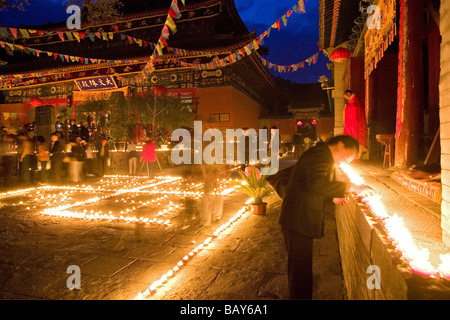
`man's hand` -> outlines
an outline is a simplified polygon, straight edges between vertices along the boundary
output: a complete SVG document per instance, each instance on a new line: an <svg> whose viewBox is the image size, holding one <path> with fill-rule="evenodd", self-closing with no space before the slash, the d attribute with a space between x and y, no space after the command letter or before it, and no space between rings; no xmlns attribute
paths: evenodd
<svg viewBox="0 0 450 320"><path fill-rule="evenodd" d="M346 202L347 204L348 198L346 197L344 198L333 198L333 203L336 205L344 205Z"/></svg>
<svg viewBox="0 0 450 320"><path fill-rule="evenodd" d="M374 190L369 186L365 185L358 185L352 184L349 191L357 194L363 197L372 196L373 196L376 194Z"/></svg>

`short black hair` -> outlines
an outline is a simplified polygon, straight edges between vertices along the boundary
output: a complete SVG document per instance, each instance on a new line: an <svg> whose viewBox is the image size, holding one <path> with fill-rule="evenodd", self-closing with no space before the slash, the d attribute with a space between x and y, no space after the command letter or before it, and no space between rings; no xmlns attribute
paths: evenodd
<svg viewBox="0 0 450 320"><path fill-rule="evenodd" d="M349 94L353 94L353 91L351 90L345 90L344 93L344 95L348 93Z"/></svg>
<svg viewBox="0 0 450 320"><path fill-rule="evenodd" d="M358 140L351 136L347 135L339 135L329 139L326 143L328 145L337 145L337 143L341 142L343 143L345 148L348 149L355 149L357 154L359 154L359 144Z"/></svg>

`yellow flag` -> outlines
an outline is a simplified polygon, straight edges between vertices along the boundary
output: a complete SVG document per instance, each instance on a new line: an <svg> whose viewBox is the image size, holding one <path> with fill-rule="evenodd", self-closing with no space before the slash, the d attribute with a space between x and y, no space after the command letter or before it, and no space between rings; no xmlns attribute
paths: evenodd
<svg viewBox="0 0 450 320"><path fill-rule="evenodd" d="M73 36L75 37L78 42L80 42L80 37L78 32L72 32Z"/></svg>
<svg viewBox="0 0 450 320"><path fill-rule="evenodd" d="M172 33L176 33L177 32L177 28L175 23L173 19L170 15L168 15L165 23L172 32Z"/></svg>
<svg viewBox="0 0 450 320"><path fill-rule="evenodd" d="M73 39L72 32L65 32L66 36L68 37L69 41L72 41Z"/></svg>
<svg viewBox="0 0 450 320"><path fill-rule="evenodd" d="M253 41L254 49L257 50L259 49L258 41L256 40Z"/></svg>

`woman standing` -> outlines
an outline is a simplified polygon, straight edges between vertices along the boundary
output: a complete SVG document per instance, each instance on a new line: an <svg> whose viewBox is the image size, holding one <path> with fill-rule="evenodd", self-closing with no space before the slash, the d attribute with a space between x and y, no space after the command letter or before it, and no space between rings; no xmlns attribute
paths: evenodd
<svg viewBox="0 0 450 320"><path fill-rule="evenodd" d="M146 164L147 170L147 172L149 179L153 179L155 175L155 170L154 165L156 160L156 147L152 140L150 138L146 137L147 140L143 147L143 150L141 156L141 161Z"/></svg>

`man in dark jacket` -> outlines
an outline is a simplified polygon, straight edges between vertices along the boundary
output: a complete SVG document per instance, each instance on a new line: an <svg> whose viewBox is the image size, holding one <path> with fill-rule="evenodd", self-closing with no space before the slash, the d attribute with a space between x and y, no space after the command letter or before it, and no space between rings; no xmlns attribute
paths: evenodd
<svg viewBox="0 0 450 320"><path fill-rule="evenodd" d="M289 294L291 299L312 299L312 261L313 239L323 237L324 210L325 202L332 199L335 204L341 204L345 202L345 194L349 192L361 193L366 192L373 192L370 187L334 180L334 174L335 166L343 162L348 163L352 161L357 157L359 150L359 142L351 136L337 136L328 141L310 149L302 155L292 170L285 196L283 200L279 222L281 226L288 255L288 278Z"/></svg>
<svg viewBox="0 0 450 320"><path fill-rule="evenodd" d="M62 174L62 170L63 158L65 157L63 144L57 139L59 139L58 134L54 133L51 135L50 150L51 172L52 179L54 183L59 183L61 182Z"/></svg>
<svg viewBox="0 0 450 320"><path fill-rule="evenodd" d="M85 123L81 123L80 128L80 136L81 140L85 140L83 141L88 142L90 141L90 136L89 129L83 124Z"/></svg>

